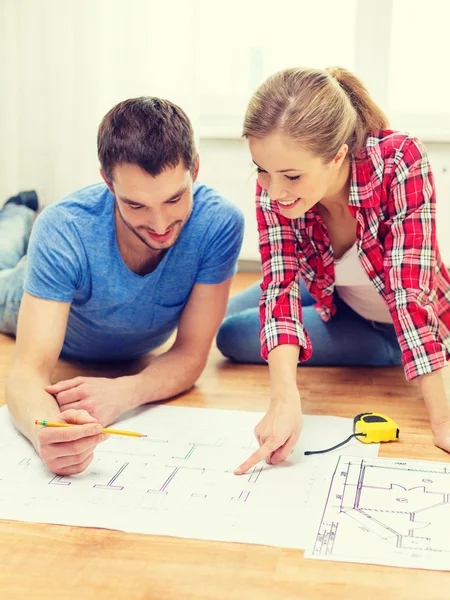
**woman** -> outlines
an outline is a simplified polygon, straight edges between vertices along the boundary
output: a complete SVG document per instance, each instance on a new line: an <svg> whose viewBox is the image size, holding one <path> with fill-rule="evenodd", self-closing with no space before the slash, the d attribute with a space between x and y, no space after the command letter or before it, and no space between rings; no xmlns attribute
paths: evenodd
<svg viewBox="0 0 450 600"><path fill-rule="evenodd" d="M297 363L307 361L307 365L355 365L382 366L403 363L407 380L418 378L429 415L436 445L450 452L450 404L446 397L441 371L450 356L450 277L441 260L436 240L434 183L424 146L415 138L388 129L387 118L371 98L359 78L344 69L332 68L326 70L290 69L271 76L255 93L246 112L244 130L258 174L256 202L263 276L261 301L258 285L231 300L227 317L218 334L218 345L223 354L238 362L258 362L268 359L271 385L271 408L254 430L261 448L235 472L243 473L263 458L276 465L289 455L301 433L302 415L296 380Z"/></svg>

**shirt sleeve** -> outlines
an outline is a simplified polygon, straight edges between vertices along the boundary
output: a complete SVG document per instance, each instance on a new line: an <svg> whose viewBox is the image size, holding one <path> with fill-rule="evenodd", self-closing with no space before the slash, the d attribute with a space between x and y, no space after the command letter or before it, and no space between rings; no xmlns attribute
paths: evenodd
<svg viewBox="0 0 450 600"><path fill-rule="evenodd" d="M260 318L261 328L260 333L262 358L266 360L271 350L280 345L290 344L300 346L300 361L304 361L310 358L312 352L311 343L302 323L302 314L297 241L289 220L273 211L268 194L257 183L256 202L257 219L259 238L259 248L261 256L263 280L261 288L262 292L260 303Z"/></svg>
<svg viewBox="0 0 450 600"><path fill-rule="evenodd" d="M85 258L84 250L74 225L54 206L44 210L34 224L28 248L27 267L27 273L23 289L30 294L40 298L64 302L72 302L75 291L79 288L86 269L83 269L83 262Z"/></svg>
<svg viewBox="0 0 450 600"><path fill-rule="evenodd" d="M429 373L444 367L448 358L448 353L440 332L440 324L436 309L435 271L437 258L437 250L435 216L435 192L433 178L425 148L417 139L411 138L406 142L391 180L388 201L389 217L387 221L388 233L385 239L384 264L386 287L386 300L390 309L401 349L406 378L410 380L418 376Z"/></svg>
<svg viewBox="0 0 450 600"><path fill-rule="evenodd" d="M242 245L244 229L244 220L242 212L228 201L223 200L220 210L221 214L212 222L203 252L203 256L196 279L196 283L209 284L219 284L235 274L237 267L237 262Z"/></svg>

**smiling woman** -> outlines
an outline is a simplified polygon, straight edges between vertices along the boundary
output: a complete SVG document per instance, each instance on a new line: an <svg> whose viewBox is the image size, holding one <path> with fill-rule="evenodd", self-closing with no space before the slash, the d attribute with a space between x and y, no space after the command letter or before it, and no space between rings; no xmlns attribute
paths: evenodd
<svg viewBox="0 0 450 600"><path fill-rule="evenodd" d="M275 464L286 458L300 435L302 419L296 380L296 364L331 365L388 366L403 363L407 379L419 378L437 444L450 451L450 410L440 372L450 356L450 276L442 262L436 240L434 182L425 147L416 138L389 129L385 115L374 102L362 82L351 72L337 67L326 70L293 68L282 71L268 78L253 95L246 113L243 132L258 170L256 205L263 278L260 295L258 285L230 300L227 316L218 334L218 348L235 362L269 362L272 394L270 410L255 430L262 448L240 468L242 473L264 458Z"/></svg>
<svg viewBox="0 0 450 600"><path fill-rule="evenodd" d="M326 196L334 196L344 187L349 173L349 161L346 157L346 150L339 149L335 162L326 165L320 156L315 155L299 146L296 142L285 136L274 133L262 138L249 135L249 147L255 162L258 166L258 181L261 187L267 191L272 201L276 202L281 214L293 218L304 213ZM288 165L296 165L288 168L280 168ZM264 170L260 165L265 164Z"/></svg>

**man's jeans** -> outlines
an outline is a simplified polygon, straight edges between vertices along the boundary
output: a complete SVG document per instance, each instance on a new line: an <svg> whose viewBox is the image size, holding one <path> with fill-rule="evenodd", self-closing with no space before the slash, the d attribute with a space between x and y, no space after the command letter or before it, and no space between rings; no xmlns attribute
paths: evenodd
<svg viewBox="0 0 450 600"><path fill-rule="evenodd" d="M26 254L30 232L36 213L28 207L10 203L0 210L0 332L14 335L16 334L18 314L23 294L23 287L26 269Z"/></svg>

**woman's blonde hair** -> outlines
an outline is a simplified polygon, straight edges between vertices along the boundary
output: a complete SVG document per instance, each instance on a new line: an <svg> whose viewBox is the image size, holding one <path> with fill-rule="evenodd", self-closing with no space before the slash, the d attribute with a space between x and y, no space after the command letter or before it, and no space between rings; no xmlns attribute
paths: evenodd
<svg viewBox="0 0 450 600"><path fill-rule="evenodd" d="M371 98L365 86L359 78L344 68L332 67L325 70L300 68L285 69L271 76L257 89L250 101L244 120L243 137L253 136L259 138L263 138L272 133L279 132L297 142L305 149L320 157L326 162L330 162L343 144L348 144L349 154L353 154L361 148L369 132L383 130L389 127L387 117Z"/></svg>

